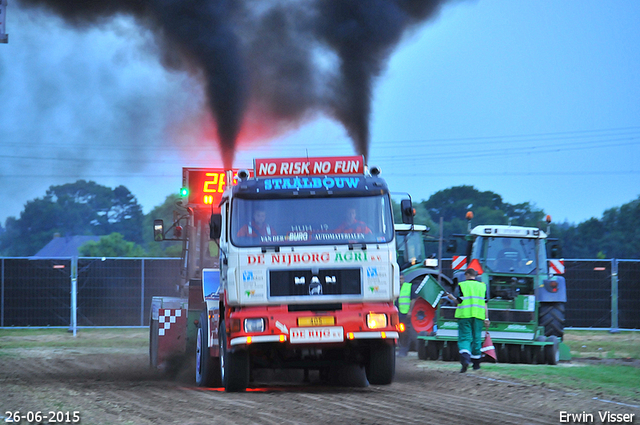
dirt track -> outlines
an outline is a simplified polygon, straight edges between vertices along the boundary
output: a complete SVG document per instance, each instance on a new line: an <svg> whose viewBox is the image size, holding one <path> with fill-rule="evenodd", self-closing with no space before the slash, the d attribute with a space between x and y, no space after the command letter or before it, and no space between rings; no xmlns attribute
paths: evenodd
<svg viewBox="0 0 640 425"><path fill-rule="evenodd" d="M559 424L559 411L593 413L598 424L598 412L635 413L634 423L640 423L640 408L591 399L595 394L573 394L541 387L489 379L482 371L461 375L451 367L443 368L441 362L422 362L414 356L398 358L395 382L389 386L322 386L312 378L310 383L303 383L301 374L278 374L269 378L277 381L266 384L257 377L252 389L245 393L228 394L216 389L203 390L195 387L189 370L172 379L149 369L147 351L142 349L51 349L35 358L33 349L0 356L0 419L8 411L79 411L82 424L318 424L494 424Z"/></svg>

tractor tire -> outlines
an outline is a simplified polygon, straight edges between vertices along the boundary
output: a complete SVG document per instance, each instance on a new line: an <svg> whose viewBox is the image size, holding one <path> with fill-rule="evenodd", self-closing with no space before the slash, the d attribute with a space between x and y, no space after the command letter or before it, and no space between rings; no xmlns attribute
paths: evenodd
<svg viewBox="0 0 640 425"><path fill-rule="evenodd" d="M227 342L225 324L223 320L220 325L219 335L220 351L220 372L222 384L226 392L238 392L245 391L249 384L250 372L249 356L247 350L240 350L233 352L227 351Z"/></svg>
<svg viewBox="0 0 640 425"><path fill-rule="evenodd" d="M542 346L534 346L534 360L536 364L544 364L546 363L545 358L545 354L544 347ZM541 335L536 338L536 341L546 341L546 337Z"/></svg>
<svg viewBox="0 0 640 425"><path fill-rule="evenodd" d="M428 356L427 355L427 350L426 345L427 347L428 342L423 339L418 339L416 343L417 344L417 348L418 358L421 360L427 360Z"/></svg>
<svg viewBox="0 0 640 425"><path fill-rule="evenodd" d="M375 385L388 385L392 383L395 373L395 343L379 342L371 345L369 358L365 368L367 378L370 384Z"/></svg>
<svg viewBox="0 0 640 425"><path fill-rule="evenodd" d="M210 356L208 344L209 334L209 322L207 312L201 314L197 332L196 349L196 384L200 387L217 387L221 385L221 377L220 358L214 358Z"/></svg>
<svg viewBox="0 0 640 425"><path fill-rule="evenodd" d="M499 344L497 347L495 343L497 354L499 363L508 363L509 361L509 357L508 353L507 344Z"/></svg>
<svg viewBox="0 0 640 425"><path fill-rule="evenodd" d="M451 343L450 341L446 341L442 348L442 360L445 361L451 361L453 360L451 356Z"/></svg>
<svg viewBox="0 0 640 425"><path fill-rule="evenodd" d="M521 363L526 364L532 364L533 362L533 347L535 347L530 345L526 345L522 347L520 358Z"/></svg>
<svg viewBox="0 0 640 425"><path fill-rule="evenodd" d="M556 303L540 303L539 310L539 324L545 328L545 336L551 336L562 337L564 333L565 313L565 303L558 302Z"/></svg>
<svg viewBox="0 0 640 425"><path fill-rule="evenodd" d="M458 361L460 360L460 356L458 344L456 341L452 341L454 342L451 342L450 355L452 361Z"/></svg>
<svg viewBox="0 0 640 425"><path fill-rule="evenodd" d="M553 344L548 345L544 346L545 352L545 359L547 364L552 365L557 365L559 361L560 354L559 347L559 341L557 337L552 335L547 338L547 342L552 342Z"/></svg>
<svg viewBox="0 0 640 425"><path fill-rule="evenodd" d="M515 364L520 363L520 359L521 349L520 345L516 344L509 344L508 347L509 363L513 363Z"/></svg>
<svg viewBox="0 0 640 425"><path fill-rule="evenodd" d="M438 345L436 341L426 341L426 355L429 360L438 360L439 356L439 352Z"/></svg>

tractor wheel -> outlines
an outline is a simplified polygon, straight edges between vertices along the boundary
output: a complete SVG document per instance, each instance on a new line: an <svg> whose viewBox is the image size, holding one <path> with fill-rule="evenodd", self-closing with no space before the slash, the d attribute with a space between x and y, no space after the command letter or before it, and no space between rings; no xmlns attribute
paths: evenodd
<svg viewBox="0 0 640 425"><path fill-rule="evenodd" d="M413 300L412 305L413 303L410 313L412 327L417 333L424 332L432 332L433 330L435 315L435 310L427 301L420 297Z"/></svg>
<svg viewBox="0 0 640 425"><path fill-rule="evenodd" d="M513 363L516 364L520 362L520 355L521 349L520 345L514 344L509 344L508 347L509 363Z"/></svg>
<svg viewBox="0 0 640 425"><path fill-rule="evenodd" d="M501 363L507 363L509 362L509 358L506 344L495 344L494 342L494 346L496 346L496 350L498 358L498 362Z"/></svg>
<svg viewBox="0 0 640 425"><path fill-rule="evenodd" d="M421 360L427 360L428 355L427 357L426 345L429 343L423 339L418 339L416 343L417 344L417 348L418 358Z"/></svg>
<svg viewBox="0 0 640 425"><path fill-rule="evenodd" d="M248 351L242 350L231 352L227 350L227 342L225 324L223 320L220 325L219 335L220 351L220 372L222 384L227 392L236 392L245 391L249 383L250 372Z"/></svg>
<svg viewBox="0 0 640 425"><path fill-rule="evenodd" d="M434 341L426 341L426 355L429 360L438 360L439 356L438 344Z"/></svg>
<svg viewBox="0 0 640 425"><path fill-rule="evenodd" d="M533 352L534 354L534 361L538 364L545 364L545 353L544 346L533 346L534 348ZM536 338L536 341L546 341L546 337L541 335Z"/></svg>
<svg viewBox="0 0 640 425"><path fill-rule="evenodd" d="M365 368L367 378L370 384L375 385L386 385L391 384L395 373L395 343L380 342L371 345L369 360Z"/></svg>
<svg viewBox="0 0 640 425"><path fill-rule="evenodd" d="M452 361L451 352L451 343L450 341L446 341L442 349L442 360L445 361Z"/></svg>
<svg viewBox="0 0 640 425"><path fill-rule="evenodd" d="M565 314L565 303L540 303L539 310L539 322L541 326L544 326L545 330L545 336L551 336L562 337L564 332Z"/></svg>
<svg viewBox="0 0 640 425"><path fill-rule="evenodd" d="M533 347L535 346L525 345L522 349L521 355L520 357L521 363L526 364L532 364L533 362Z"/></svg>
<svg viewBox="0 0 640 425"><path fill-rule="evenodd" d="M547 338L547 342L552 342L553 344L548 345L544 346L545 352L545 359L548 365L557 365L559 361L560 352L559 351L559 341L557 337L552 335Z"/></svg>
<svg viewBox="0 0 640 425"><path fill-rule="evenodd" d="M452 361L459 361L460 359L459 349L457 341L453 341L449 344L451 345L450 352L450 356Z"/></svg>
<svg viewBox="0 0 640 425"><path fill-rule="evenodd" d="M207 313L203 312L200 317L199 326L197 331L196 350L196 384L201 387L221 386L221 377L220 358L214 358L210 356L208 344L209 334L209 323Z"/></svg>

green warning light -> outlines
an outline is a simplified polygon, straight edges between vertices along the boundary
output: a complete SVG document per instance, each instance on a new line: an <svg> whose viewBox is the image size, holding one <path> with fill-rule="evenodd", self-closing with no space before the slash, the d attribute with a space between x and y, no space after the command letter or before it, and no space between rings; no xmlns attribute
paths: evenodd
<svg viewBox="0 0 640 425"><path fill-rule="evenodd" d="M184 187L180 189L180 195L183 197L187 197L188 195L188 189Z"/></svg>

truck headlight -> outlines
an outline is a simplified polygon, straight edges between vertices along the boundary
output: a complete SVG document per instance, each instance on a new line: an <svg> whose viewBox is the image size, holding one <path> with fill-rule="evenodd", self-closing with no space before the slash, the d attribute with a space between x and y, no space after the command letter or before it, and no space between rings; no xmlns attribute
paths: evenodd
<svg viewBox="0 0 640 425"><path fill-rule="evenodd" d="M265 328L265 320L262 318L252 318L244 320L244 331L247 333L259 333L264 332Z"/></svg>
<svg viewBox="0 0 640 425"><path fill-rule="evenodd" d="M370 329L374 329L383 328L387 326L387 318L386 314L376 313L367 313L367 325Z"/></svg>

